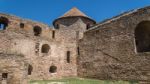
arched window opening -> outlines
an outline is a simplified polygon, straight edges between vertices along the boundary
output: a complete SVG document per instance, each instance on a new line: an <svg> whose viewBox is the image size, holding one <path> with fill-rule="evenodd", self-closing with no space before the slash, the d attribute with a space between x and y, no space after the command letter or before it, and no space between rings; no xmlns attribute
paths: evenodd
<svg viewBox="0 0 150 84"><path fill-rule="evenodd" d="M70 51L67 51L67 63L70 63Z"/></svg>
<svg viewBox="0 0 150 84"><path fill-rule="evenodd" d="M20 28L24 28L24 23L20 23Z"/></svg>
<svg viewBox="0 0 150 84"><path fill-rule="evenodd" d="M2 79L7 79L8 77L8 73L2 73Z"/></svg>
<svg viewBox="0 0 150 84"><path fill-rule="evenodd" d="M30 64L28 67L28 75L31 75L32 73L33 68Z"/></svg>
<svg viewBox="0 0 150 84"><path fill-rule="evenodd" d="M40 36L40 35L42 31L41 27L37 26L35 26L33 30L34 30L34 35L36 36Z"/></svg>
<svg viewBox="0 0 150 84"><path fill-rule="evenodd" d="M142 21L142 22L138 24L135 30L135 36L136 48L137 52L149 52L150 50L150 21Z"/></svg>
<svg viewBox="0 0 150 84"><path fill-rule="evenodd" d="M9 20L8 19L4 17L0 17L0 30L5 30L8 25Z"/></svg>
<svg viewBox="0 0 150 84"><path fill-rule="evenodd" d="M86 26L87 31L90 27L90 24L88 23Z"/></svg>
<svg viewBox="0 0 150 84"><path fill-rule="evenodd" d="M55 36L55 31L52 31L52 37L54 40Z"/></svg>
<svg viewBox="0 0 150 84"><path fill-rule="evenodd" d="M50 66L49 72L52 73L56 73L57 71L57 67L55 66Z"/></svg>
<svg viewBox="0 0 150 84"><path fill-rule="evenodd" d="M44 53L48 53L50 49L50 46L47 44L46 44L42 45L42 47L41 52Z"/></svg>

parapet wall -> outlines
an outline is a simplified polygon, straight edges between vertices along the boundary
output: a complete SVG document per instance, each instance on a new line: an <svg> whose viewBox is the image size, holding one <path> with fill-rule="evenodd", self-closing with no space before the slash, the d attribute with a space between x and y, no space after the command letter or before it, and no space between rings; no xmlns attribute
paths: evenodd
<svg viewBox="0 0 150 84"><path fill-rule="evenodd" d="M50 28L49 26L42 23L32 21L24 19L22 19L18 17L10 15L0 13L0 21L1 23L5 23L7 25L5 29L3 30L8 31L14 31L19 33L20 32L24 31L26 33L24 34L29 34L34 36L37 30L38 33L39 32L41 37L45 38L52 39L52 35L54 30L54 28ZM33 29L35 28L38 30ZM5 20L2 19L4 18Z"/></svg>

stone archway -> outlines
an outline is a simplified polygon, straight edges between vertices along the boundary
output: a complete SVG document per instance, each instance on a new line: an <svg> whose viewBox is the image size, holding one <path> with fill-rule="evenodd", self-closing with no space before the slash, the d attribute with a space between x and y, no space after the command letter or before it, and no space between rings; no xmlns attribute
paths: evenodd
<svg viewBox="0 0 150 84"><path fill-rule="evenodd" d="M150 21L143 21L141 22L137 25L137 26L135 30L135 39L137 52L149 52L150 50Z"/></svg>

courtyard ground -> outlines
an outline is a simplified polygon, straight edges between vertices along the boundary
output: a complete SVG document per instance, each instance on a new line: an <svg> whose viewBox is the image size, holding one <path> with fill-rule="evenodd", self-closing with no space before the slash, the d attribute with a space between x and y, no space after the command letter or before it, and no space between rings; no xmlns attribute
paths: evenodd
<svg viewBox="0 0 150 84"><path fill-rule="evenodd" d="M65 79L51 80L38 80L30 81L30 83L28 84L140 84L136 81L123 81L109 80L96 80L90 79L76 78L67 78Z"/></svg>

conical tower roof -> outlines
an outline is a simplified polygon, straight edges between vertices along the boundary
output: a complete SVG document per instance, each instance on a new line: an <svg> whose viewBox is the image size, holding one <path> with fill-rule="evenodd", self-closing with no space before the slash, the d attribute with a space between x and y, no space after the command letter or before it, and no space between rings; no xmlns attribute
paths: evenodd
<svg viewBox="0 0 150 84"><path fill-rule="evenodd" d="M72 8L72 9L67 12L62 16L58 18L53 21L53 25L55 26L55 23L59 20L66 18L76 17L80 17L85 18L95 23L97 23L92 19L90 18L78 9L75 7Z"/></svg>
<svg viewBox="0 0 150 84"><path fill-rule="evenodd" d="M75 7L73 8L67 12L62 16L59 18L68 17L72 17L76 16L85 17L89 17L86 15L78 9Z"/></svg>

